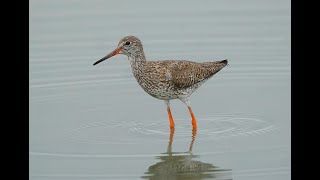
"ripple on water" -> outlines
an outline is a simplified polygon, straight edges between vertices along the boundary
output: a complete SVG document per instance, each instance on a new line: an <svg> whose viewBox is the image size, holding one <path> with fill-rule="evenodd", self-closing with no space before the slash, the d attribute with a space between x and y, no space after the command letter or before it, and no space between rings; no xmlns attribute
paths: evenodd
<svg viewBox="0 0 320 180"><path fill-rule="evenodd" d="M67 136L69 140L75 143L100 144L129 144L152 143L162 141L166 142L170 133L167 119L156 120L144 121L139 122L135 121L100 122L95 122L84 124L78 128L72 129L67 131ZM213 115L198 115L198 119L197 140L218 140L222 138L228 138L238 136L246 136L262 134L275 130L274 124L267 116L248 114L217 114ZM189 141L191 135L192 127L190 122L180 118L175 118L176 124L175 128L174 141Z"/></svg>

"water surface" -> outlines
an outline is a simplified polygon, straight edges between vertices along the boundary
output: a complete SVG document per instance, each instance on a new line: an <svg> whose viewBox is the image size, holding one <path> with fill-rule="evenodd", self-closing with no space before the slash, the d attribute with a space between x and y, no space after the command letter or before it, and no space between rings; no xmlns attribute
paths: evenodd
<svg viewBox="0 0 320 180"><path fill-rule="evenodd" d="M256 1L252 0L234 1L182 1L163 1L159 2L143 1L67 1L31 0L30 5L30 78L29 82L30 120L30 179L57 179L61 180L80 179L226 179L249 180L290 179L291 167L290 76L291 69L290 56L290 1ZM91 65L115 48L121 38L129 34L136 35L143 43L147 59L184 59L200 62L204 61L228 59L230 64L200 87L190 98L191 104L198 121L198 130L192 129L191 120L187 109L183 103L177 100L171 102L171 109L176 126L174 130L170 130L165 103L150 96L143 91L133 77L126 57L121 54L96 66Z"/></svg>

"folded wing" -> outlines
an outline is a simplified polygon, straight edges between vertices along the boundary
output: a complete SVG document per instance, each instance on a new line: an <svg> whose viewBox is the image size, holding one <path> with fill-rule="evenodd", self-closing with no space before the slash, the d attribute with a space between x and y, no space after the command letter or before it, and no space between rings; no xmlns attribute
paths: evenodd
<svg viewBox="0 0 320 180"><path fill-rule="evenodd" d="M170 69L170 79L177 88L187 88L195 84L207 79L211 77L218 72L229 63L226 59L222 61L208 62L201 63L186 61L181 61L173 64L171 68Z"/></svg>

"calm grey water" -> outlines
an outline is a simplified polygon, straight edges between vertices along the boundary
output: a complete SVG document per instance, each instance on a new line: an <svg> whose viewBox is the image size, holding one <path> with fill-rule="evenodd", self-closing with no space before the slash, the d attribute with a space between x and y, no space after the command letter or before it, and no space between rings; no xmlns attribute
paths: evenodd
<svg viewBox="0 0 320 180"><path fill-rule="evenodd" d="M291 20L290 0L192 1L136 1L126 0L118 1L30 0L30 82L30 143L30 179L36 180L105 179L224 179L247 180L287 180L291 178L291 151L290 64ZM228 59L230 64L200 87L190 98L194 112L198 120L198 131L192 131L191 120L186 106L181 102L176 100L171 102L171 107L176 126L174 132L170 130L165 103L146 94L135 81L126 57L121 54L96 66L91 65L115 48L121 38L130 34L135 35L142 40L147 59L185 59L199 62L204 61Z"/></svg>

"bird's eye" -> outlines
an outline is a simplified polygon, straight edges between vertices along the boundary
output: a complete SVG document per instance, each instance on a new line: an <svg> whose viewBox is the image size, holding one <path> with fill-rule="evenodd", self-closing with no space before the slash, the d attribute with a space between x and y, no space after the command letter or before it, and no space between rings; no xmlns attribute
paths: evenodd
<svg viewBox="0 0 320 180"><path fill-rule="evenodd" d="M124 44L126 45L130 45L131 43L132 42L128 41Z"/></svg>

